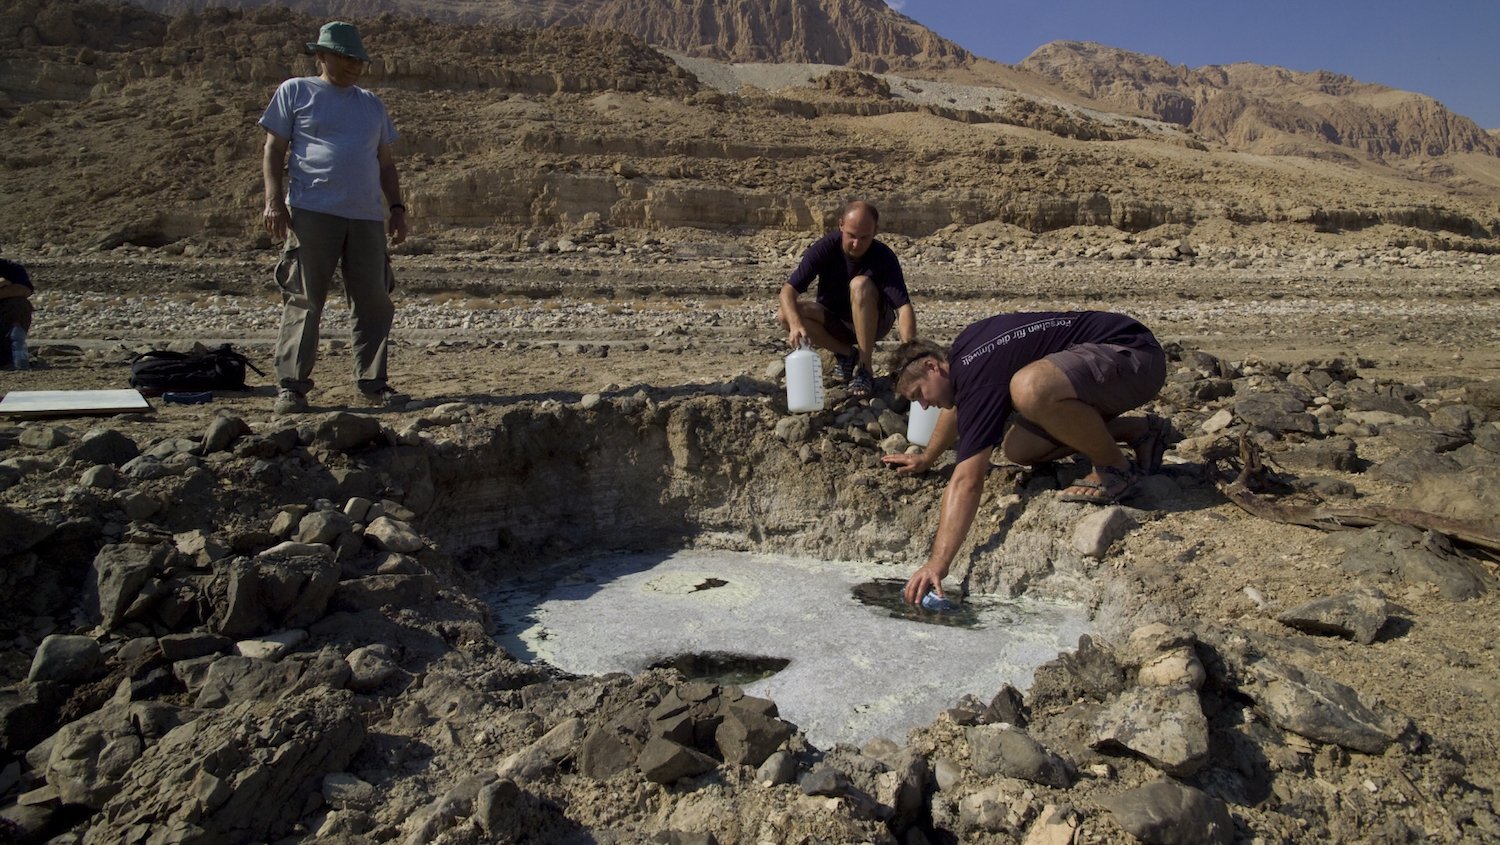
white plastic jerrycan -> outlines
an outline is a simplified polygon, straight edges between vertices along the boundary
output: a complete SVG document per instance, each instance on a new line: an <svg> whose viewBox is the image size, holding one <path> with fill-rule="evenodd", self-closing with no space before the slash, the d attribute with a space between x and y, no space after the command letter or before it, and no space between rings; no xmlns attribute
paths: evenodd
<svg viewBox="0 0 1500 845"><path fill-rule="evenodd" d="M786 356L785 369L788 410L795 413L818 411L823 409L825 400L820 356L804 342L797 349Z"/></svg>
<svg viewBox="0 0 1500 845"><path fill-rule="evenodd" d="M907 440L914 445L925 446L929 443L942 409L935 405L925 407L914 401L910 406L907 434Z"/></svg>

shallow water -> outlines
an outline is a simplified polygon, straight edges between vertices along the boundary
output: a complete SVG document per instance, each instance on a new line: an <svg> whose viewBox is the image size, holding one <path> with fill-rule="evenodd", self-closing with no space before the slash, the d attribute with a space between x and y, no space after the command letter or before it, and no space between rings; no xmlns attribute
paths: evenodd
<svg viewBox="0 0 1500 845"><path fill-rule="evenodd" d="M862 743L879 735L902 741L909 729L929 722L966 692L987 702L1003 684L1028 688L1035 667L1074 646L1089 626L1082 607L968 595L955 613L935 613L901 603L898 593L908 574L883 565L725 552L692 550L567 561L529 571L524 583L511 583L489 594L500 642L519 659L540 659L574 674L634 673L669 662L688 675L725 683L740 683L748 694L775 699L782 717L798 725L820 748L839 742Z"/></svg>

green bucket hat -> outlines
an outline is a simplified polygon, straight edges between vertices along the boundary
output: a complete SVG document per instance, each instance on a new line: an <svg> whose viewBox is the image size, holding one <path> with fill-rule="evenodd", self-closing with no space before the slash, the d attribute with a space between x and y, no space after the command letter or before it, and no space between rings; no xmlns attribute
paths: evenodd
<svg viewBox="0 0 1500 845"><path fill-rule="evenodd" d="M318 42L306 44L308 51L325 50L367 62L371 61L363 46L358 30L353 24L340 21L328 22L321 27Z"/></svg>

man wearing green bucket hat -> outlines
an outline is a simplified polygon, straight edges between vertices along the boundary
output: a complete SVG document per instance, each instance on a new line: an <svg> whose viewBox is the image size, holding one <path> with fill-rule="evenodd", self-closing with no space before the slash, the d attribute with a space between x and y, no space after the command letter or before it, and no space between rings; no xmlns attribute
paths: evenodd
<svg viewBox="0 0 1500 845"><path fill-rule="evenodd" d="M341 266L346 297L351 307L354 372L359 392L367 404L397 408L410 400L390 387L387 378L388 339L395 311L390 293L394 285L386 246L403 242L408 228L398 172L391 146L399 137L381 99L356 84L370 61L355 25L337 20L323 25L317 41L306 44L317 64L318 76L288 79L280 85L258 124L267 132L263 158L264 222L273 239L286 242L274 275L283 295L284 308L275 361L279 392L273 408L277 414L306 412L319 339L319 324L335 271Z"/></svg>

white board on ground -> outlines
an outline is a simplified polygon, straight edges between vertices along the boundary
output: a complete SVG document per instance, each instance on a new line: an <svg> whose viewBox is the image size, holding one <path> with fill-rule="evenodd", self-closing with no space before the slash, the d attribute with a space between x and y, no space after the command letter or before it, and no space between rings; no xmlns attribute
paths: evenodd
<svg viewBox="0 0 1500 845"><path fill-rule="evenodd" d="M38 418L72 416L107 415L122 413L151 412L153 408L141 393L134 389L115 389L111 390L69 390L9 391L0 402L0 414L18 418Z"/></svg>

